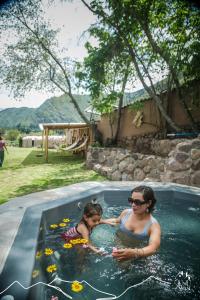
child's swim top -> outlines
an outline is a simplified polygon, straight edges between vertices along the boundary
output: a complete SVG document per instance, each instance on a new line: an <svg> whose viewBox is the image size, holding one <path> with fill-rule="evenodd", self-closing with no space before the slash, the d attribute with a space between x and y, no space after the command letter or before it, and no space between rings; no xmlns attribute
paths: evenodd
<svg viewBox="0 0 200 300"><path fill-rule="evenodd" d="M62 233L62 237L66 240L74 239L78 238L82 238L82 236L78 231L77 229L78 225L78 223L76 226L69 228L66 232Z"/></svg>
<svg viewBox="0 0 200 300"><path fill-rule="evenodd" d="M66 240L81 238L82 238L82 236L80 232L79 232L77 228L80 223L81 223L86 224L84 225L88 228L89 234L89 235L91 234L91 230L88 226L86 222L83 219L81 222L75 226L70 228L65 232L60 235Z"/></svg>
<svg viewBox="0 0 200 300"><path fill-rule="evenodd" d="M150 227L153 223L158 223L156 219L152 216L145 226L142 232L138 233L134 233L125 227L125 224L132 211L132 209L129 209L127 213L125 215L121 220L120 225L120 230L125 233L131 237L136 238L134 239L142 240L148 238L148 231Z"/></svg>

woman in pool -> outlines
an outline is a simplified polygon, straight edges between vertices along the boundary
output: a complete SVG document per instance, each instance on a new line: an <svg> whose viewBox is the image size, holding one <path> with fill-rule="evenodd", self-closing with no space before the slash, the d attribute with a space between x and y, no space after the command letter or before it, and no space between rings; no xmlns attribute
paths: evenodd
<svg viewBox="0 0 200 300"><path fill-rule="evenodd" d="M118 218L113 218L109 219L101 220L101 223L107 224L114 225L120 224L119 228L121 235L125 235L136 240L140 240L141 241L147 239L149 244L141 248L122 248L118 249L114 248L113 251L112 256L119 261L149 256L156 252L160 245L161 231L159 223L157 221L151 214L154 208L156 201L153 190L149 187L145 186L138 186L131 191L131 197L127 199L131 205L131 209L126 209L122 212Z"/></svg>

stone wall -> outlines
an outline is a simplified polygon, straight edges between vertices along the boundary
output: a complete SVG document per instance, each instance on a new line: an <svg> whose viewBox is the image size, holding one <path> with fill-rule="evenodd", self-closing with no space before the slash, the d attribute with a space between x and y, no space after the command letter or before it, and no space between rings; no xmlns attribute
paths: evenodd
<svg viewBox="0 0 200 300"><path fill-rule="evenodd" d="M147 134L140 136L125 137L118 142L118 146L121 148L125 148L137 153L148 154L158 155L163 157L167 157L169 153L176 145L182 141L184 141L184 139L176 139L172 140L166 139L162 139L162 133L157 133L155 134Z"/></svg>
<svg viewBox="0 0 200 300"><path fill-rule="evenodd" d="M129 181L133 180L135 181L146 180L166 182L172 182L189 185L200 186L200 137L192 140L168 140L152 141L151 146L155 148L156 155L152 155L137 153L127 149L119 148L101 148L89 147L87 154L86 164L88 168L92 169L112 180L116 180ZM158 155L159 152L163 155Z"/></svg>

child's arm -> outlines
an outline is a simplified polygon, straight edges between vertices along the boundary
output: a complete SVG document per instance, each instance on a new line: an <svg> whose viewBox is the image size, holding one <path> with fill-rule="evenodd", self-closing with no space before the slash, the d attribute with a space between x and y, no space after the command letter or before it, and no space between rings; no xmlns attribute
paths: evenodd
<svg viewBox="0 0 200 300"><path fill-rule="evenodd" d="M91 249L92 251L96 253L103 254L103 252L99 249L94 246L90 243L89 231L87 227L83 224L79 224L77 230L78 228L78 232L82 235L83 239L85 239L89 242L86 244L87 248Z"/></svg>

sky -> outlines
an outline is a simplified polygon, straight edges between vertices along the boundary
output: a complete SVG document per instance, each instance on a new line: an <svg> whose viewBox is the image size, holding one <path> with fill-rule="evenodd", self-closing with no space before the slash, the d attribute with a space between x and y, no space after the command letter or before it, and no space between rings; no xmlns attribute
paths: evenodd
<svg viewBox="0 0 200 300"><path fill-rule="evenodd" d="M90 25L95 22L95 16L82 4L80 0L75 0L72 2L65 1L55 0L53 6L49 9L46 10L47 16L51 21L52 26L56 28L60 27L62 30L59 36L59 40L68 49L67 55L73 58L80 60L87 54L84 45L85 41L83 37L82 38L82 33L87 30ZM41 105L45 100L53 96L58 96L62 94L41 93L37 91L34 91L30 93L27 93L24 99L16 100L10 96L8 91L0 87L0 109L3 109L11 107L37 107ZM0 43L4 42L2 37L0 35Z"/></svg>

